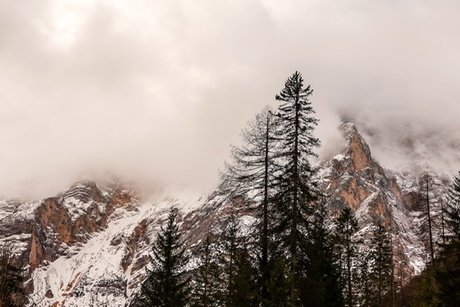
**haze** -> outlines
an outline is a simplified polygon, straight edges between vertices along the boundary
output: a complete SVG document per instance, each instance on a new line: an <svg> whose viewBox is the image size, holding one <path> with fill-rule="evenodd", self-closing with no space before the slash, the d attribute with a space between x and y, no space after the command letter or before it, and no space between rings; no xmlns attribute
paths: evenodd
<svg viewBox="0 0 460 307"><path fill-rule="evenodd" d="M459 55L460 3L456 1L401 0L397 1L332 0L288 1L262 0L128 1L50 0L46 1L0 1L0 194L7 196L42 197L54 195L87 174L111 174L154 186L174 183L200 190L211 189L218 181L218 171L228 157L229 143L238 143L240 131L250 119L266 105L277 106L273 96L283 87L285 79L297 69L314 90L312 102L321 121L317 133L324 145L320 152L323 157L334 154L337 127L343 118L353 119L367 136L374 153L386 167L407 167L407 154L417 153L417 158L451 173L458 171L460 72Z"/></svg>

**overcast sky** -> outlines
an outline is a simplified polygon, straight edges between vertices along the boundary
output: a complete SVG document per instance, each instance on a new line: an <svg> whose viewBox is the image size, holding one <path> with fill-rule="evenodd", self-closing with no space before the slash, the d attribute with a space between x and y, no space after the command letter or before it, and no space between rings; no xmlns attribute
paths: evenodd
<svg viewBox="0 0 460 307"><path fill-rule="evenodd" d="M52 196L86 174L104 171L153 184L172 182L203 190L210 189L218 182L218 172L228 155L230 143L238 143L240 129L266 105L278 106L273 97L280 91L286 78L298 69L315 91L311 100L321 121L316 133L324 144L321 155L333 154L332 145L341 118L352 118L367 136L374 153L385 166L399 167L408 153L397 144L407 144L418 154L441 155L453 172L460 168L457 151L449 149L459 142L460 92L460 2L456 0L347 0L192 0L110 0L104 1L76 0L16 1L0 0L0 195Z"/></svg>

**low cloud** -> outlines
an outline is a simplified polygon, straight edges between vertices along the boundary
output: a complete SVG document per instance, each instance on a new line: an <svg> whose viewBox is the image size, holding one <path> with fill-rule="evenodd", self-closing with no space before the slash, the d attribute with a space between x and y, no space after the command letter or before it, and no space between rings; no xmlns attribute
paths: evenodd
<svg viewBox="0 0 460 307"><path fill-rule="evenodd" d="M367 137L375 155L390 166L404 167L407 152L426 149L426 157L434 164L442 159L444 169L458 168L457 144L460 125L458 120L460 68L457 62L460 49L456 31L460 27L459 4L455 1L353 1L321 0L304 2L263 0L227 1L91 1L64 0L60 1L27 1L27 10L24 3L6 2L0 4L0 142L0 194L8 196L44 197L59 192L87 172L100 173L108 172L155 186L173 183L203 190L211 189L218 182L218 170L228 156L229 144L238 142L240 131L250 119L266 105L277 106L274 97L284 85L284 80L296 70L302 72L305 80L315 90L311 100L321 121L316 133L324 143L323 155L332 155L336 130L342 116L354 119ZM401 143L409 146L401 151Z"/></svg>

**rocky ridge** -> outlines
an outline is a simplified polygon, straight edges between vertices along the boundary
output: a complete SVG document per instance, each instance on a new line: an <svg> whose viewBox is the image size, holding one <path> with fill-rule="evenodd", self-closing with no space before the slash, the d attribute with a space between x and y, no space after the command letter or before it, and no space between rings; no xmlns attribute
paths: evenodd
<svg viewBox="0 0 460 307"><path fill-rule="evenodd" d="M349 207L354 211L359 221L360 232L357 234L365 239L370 235L370 226L380 222L392 229L393 236L394 256L397 263L407 263L405 275L407 279L411 275L420 273L427 261L427 243L426 230L422 225L426 223L425 208L421 200L419 189L419 176L406 172L401 172L383 168L373 157L369 147L354 125L349 123L341 125L346 144L344 151L321 165L319 177L320 186L328 197L328 205L332 214L337 215L342 208ZM445 194L449 180L443 176L432 173L432 177L436 183L431 193L433 216L435 226L434 233L435 241L440 242L441 235L440 202L435 198Z"/></svg>
<svg viewBox="0 0 460 307"><path fill-rule="evenodd" d="M102 186L92 182L79 182L62 194L35 202L21 202L5 201L0 203L0 244L11 249L26 266L29 276L28 289L31 294L31 305L42 306L126 306L144 278L151 244L170 207L174 206L179 210L181 227L192 253L209 232L216 238L225 225L227 215L238 210L244 232L255 221L248 201L242 197L234 197L222 187L207 196L197 195L171 198L158 195L147 201L141 201L132 190L118 183ZM423 209L419 202L418 176L386 169L375 160L368 145L353 124L342 124L341 129L344 136L344 150L329 160L319 164L318 181L321 188L328 196L328 206L334 216L345 206L350 207L357 215L360 225L359 236L366 238L373 223L380 221L392 228L395 256L400 263L406 263L404 277L419 273L427 259L426 254ZM437 186L432 193L433 199L444 192L448 182L442 177L432 174ZM440 239L439 200L434 204L435 234L436 241Z"/></svg>

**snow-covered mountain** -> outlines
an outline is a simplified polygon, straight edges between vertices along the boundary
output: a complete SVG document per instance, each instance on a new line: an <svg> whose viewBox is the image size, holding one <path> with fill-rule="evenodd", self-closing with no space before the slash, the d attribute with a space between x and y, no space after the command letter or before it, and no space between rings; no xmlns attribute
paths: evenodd
<svg viewBox="0 0 460 307"><path fill-rule="evenodd" d="M29 275L28 288L31 306L126 306L144 278L151 245L171 206L178 209L183 234L192 253L208 233L218 235L225 226L226 217L231 211L238 210L243 225L249 227L255 220L251 214L250 203L241 197L231 197L229 192L220 187L208 195L186 195L170 197L155 195L147 201L141 200L133 190L119 183L102 185L87 180L76 184L60 195L32 202L4 201L0 203L0 244L11 249L27 267ZM319 182L322 189L328 196L328 204L332 214L337 214L342 207L349 206L356 214L360 223L359 235L365 238L372 223L378 220L392 227L395 256L401 264L404 259L406 277L420 272L427 259L423 209L419 201L418 177L411 173L385 169L373 158L370 148L353 124L343 124L343 150L331 159L319 164ZM435 185L432 193L435 230L435 240L439 240L441 229L439 213L441 202L438 198L445 192L448 180L433 173Z"/></svg>
<svg viewBox="0 0 460 307"><path fill-rule="evenodd" d="M393 237L394 255L397 263L408 263L404 268L406 278L414 274L420 273L427 261L427 244L428 240L426 226L426 207L419 188L420 174L416 174L383 168L373 157L369 146L353 124L348 123L341 126L345 140L345 149L330 160L322 164L319 176L322 189L328 196L328 205L332 213L336 214L345 206L349 207L356 213L360 226L359 235L365 238L369 232L370 226L379 221L392 229ZM445 175L426 173L433 178L433 184L430 193L430 200L434 227L433 232L434 242L441 242L441 205L449 184L449 179Z"/></svg>

